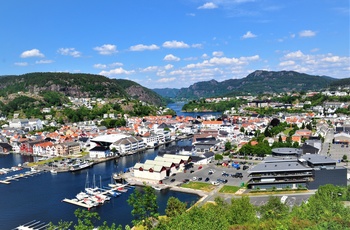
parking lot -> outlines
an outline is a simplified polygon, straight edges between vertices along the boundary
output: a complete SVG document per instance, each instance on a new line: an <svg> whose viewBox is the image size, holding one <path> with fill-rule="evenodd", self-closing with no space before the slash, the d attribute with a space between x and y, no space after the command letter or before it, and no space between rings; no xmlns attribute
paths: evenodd
<svg viewBox="0 0 350 230"><path fill-rule="evenodd" d="M215 182L219 179L220 180L227 180L227 185L240 186L248 180L248 175L247 171L250 169L243 170L243 166L242 163L240 169L236 169L231 166L226 167L217 165L214 163L210 163L207 165L193 165L193 168L190 168L184 172L180 172L175 175L170 175L168 179L163 180L163 184L174 185L178 185L184 182L184 180L193 181L197 181L206 183L210 183ZM231 177L237 173L241 173L242 177ZM205 178L209 178L208 182ZM210 174L210 170L212 173Z"/></svg>

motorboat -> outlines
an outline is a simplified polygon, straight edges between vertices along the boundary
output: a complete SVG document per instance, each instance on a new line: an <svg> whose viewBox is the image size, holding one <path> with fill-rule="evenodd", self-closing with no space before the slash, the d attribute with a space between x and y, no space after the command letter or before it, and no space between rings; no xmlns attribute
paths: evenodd
<svg viewBox="0 0 350 230"><path fill-rule="evenodd" d="M71 166L69 169L69 171L74 172L74 171L78 171L92 166L93 164L93 162L85 161L81 162L80 162Z"/></svg>

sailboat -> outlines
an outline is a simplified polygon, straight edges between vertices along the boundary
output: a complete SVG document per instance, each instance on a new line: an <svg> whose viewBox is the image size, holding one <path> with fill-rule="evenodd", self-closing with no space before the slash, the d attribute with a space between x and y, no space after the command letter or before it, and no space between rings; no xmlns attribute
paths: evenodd
<svg viewBox="0 0 350 230"><path fill-rule="evenodd" d="M123 184L120 184L116 183L113 177L113 174L111 177L111 182L107 185L111 188L115 188Z"/></svg>

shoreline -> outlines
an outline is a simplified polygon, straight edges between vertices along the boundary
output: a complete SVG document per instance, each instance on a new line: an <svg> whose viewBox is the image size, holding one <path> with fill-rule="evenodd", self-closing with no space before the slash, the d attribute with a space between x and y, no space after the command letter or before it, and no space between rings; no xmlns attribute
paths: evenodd
<svg viewBox="0 0 350 230"><path fill-rule="evenodd" d="M171 140L163 143L158 144L157 146L151 147L147 147L130 152L123 155L117 155L110 157L98 159L93 159L87 158L86 160L92 161L94 163L88 167L93 167L93 165L101 163L112 160L118 159L122 157L125 157L130 156L135 154L139 154L147 150L151 149L155 149L170 143L189 138L190 138L194 135L181 135L183 136L178 136L175 140ZM22 165L23 168L29 168L33 167L37 168L41 170L49 171L53 169L57 171L57 173L70 172L69 167L70 166L58 168L53 168L44 164L42 165L38 164L38 162L24 162ZM26 156L39 157L46 157L48 156L42 155L35 155L28 153L19 153L13 152L10 154L16 154ZM56 156L52 158L58 157L67 158L74 158L78 159L84 157L81 155L67 155L63 156ZM28 164L35 164L30 166Z"/></svg>

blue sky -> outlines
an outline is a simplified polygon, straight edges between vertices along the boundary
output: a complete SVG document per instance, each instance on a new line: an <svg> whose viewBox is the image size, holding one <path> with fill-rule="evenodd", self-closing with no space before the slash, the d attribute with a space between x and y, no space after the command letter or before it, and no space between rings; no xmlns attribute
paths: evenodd
<svg viewBox="0 0 350 230"><path fill-rule="evenodd" d="M187 87L196 82L214 79L218 81L241 78L256 70L268 70L273 71L290 70L317 75L324 75L336 78L350 77L349 0L214 0L210 1L194 0L58 0L11 0L0 2L0 75L21 74L32 72L53 72L90 73L103 75L110 78L129 79L149 88L176 88Z"/></svg>

